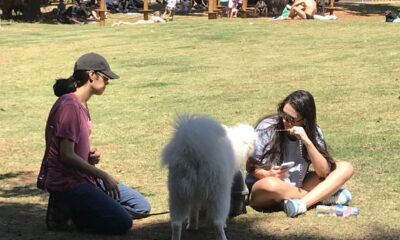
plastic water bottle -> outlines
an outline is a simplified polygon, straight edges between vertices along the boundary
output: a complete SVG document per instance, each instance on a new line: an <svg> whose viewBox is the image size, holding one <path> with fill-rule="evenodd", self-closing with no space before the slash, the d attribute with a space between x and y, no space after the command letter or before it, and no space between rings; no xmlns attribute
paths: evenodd
<svg viewBox="0 0 400 240"><path fill-rule="evenodd" d="M357 216L359 213L359 208L351 207L340 205L329 206L325 205L318 205L316 208L316 215L319 216L339 216L344 217L353 216Z"/></svg>

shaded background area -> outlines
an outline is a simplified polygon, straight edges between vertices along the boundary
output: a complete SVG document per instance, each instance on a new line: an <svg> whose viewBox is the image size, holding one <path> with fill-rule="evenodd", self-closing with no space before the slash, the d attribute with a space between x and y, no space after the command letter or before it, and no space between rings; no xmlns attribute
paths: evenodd
<svg viewBox="0 0 400 240"><path fill-rule="evenodd" d="M399 6L394 5L390 4L395 2L371 2L365 1L367 2L345 1L347 0L343 1L342 1L335 3L335 7L336 7L335 11L342 11L355 16L355 17L359 16L360 17L366 17L376 15L384 15L384 14L386 10L390 10L395 12L398 13Z"/></svg>
<svg viewBox="0 0 400 240"><path fill-rule="evenodd" d="M44 223L45 213L45 207L35 204L0 203L0 212L1 239L7 240L24 239L36 240L37 239L130 239L153 240L169 240L171 236L170 224L168 220L152 217L142 220L134 221L134 226L126 235L118 236L104 236L95 234L83 233L73 231L69 232L57 232L47 231ZM266 240L264 239L277 240L297 239L324 240L337 239L339 238L320 236L317 232L304 229L310 233L301 232L294 234L288 233L289 227L283 226L278 232L266 232L255 227L261 222L269 222L268 215L248 219L245 215L228 221L226 230L227 238L231 240L239 239ZM338 239L364 239L370 240L379 239L398 240L400 235L399 230L387 230L387 227L371 225L369 233L364 237L348 237ZM198 232L190 232L183 230L182 235L182 239L198 240L215 239L214 229L210 225L203 222Z"/></svg>
<svg viewBox="0 0 400 240"><path fill-rule="evenodd" d="M1 18L7 20L13 19L17 21L32 22L38 21L43 22L49 22L50 19L54 18L54 14L48 11L42 9L51 6L55 7L57 2L53 0L0 0L0 8L3 12ZM398 7L389 4L396 2L394 1L382 2L366 1L340 0L342 1L335 2L335 11L344 11L350 14L361 16L367 16L377 14L383 14L387 10L398 12ZM159 4L155 1L151 1L149 8L155 11L164 11L165 4ZM200 13L204 13L208 10L204 9L200 10L193 9L191 15L195 16ZM257 0L249 0L248 5L251 9L256 4ZM179 5L181 1L177 0L177 5ZM250 12L249 17L255 15ZM178 16L179 12L177 12Z"/></svg>
<svg viewBox="0 0 400 240"><path fill-rule="evenodd" d="M45 6L50 4L50 0L0 0L0 9L2 9L3 13L4 14L0 17L3 19L18 19L31 22L34 21L38 20L41 16L41 6ZM14 17L13 15L13 11L17 13Z"/></svg>
<svg viewBox="0 0 400 240"><path fill-rule="evenodd" d="M35 171L17 171L0 174L0 180L2 183L0 190L0 199L19 198L21 202L12 202L0 201L0 213L1 239L28 239L32 240L41 239L129 239L156 240L166 240L170 239L171 232L169 219L169 215L156 216L152 216L145 219L134 221L133 228L128 234L121 236L105 236L94 234L75 232L77 231L61 232L47 231L45 224L45 220L47 197L47 193L37 189L34 182ZM292 230L297 226L292 222L301 221L301 218L287 219L287 222L276 224L273 221L283 217L283 213L266 214L268 213L253 213L252 216L245 214L228 220L226 232L228 239L232 240L237 239L242 239L263 240L268 239L275 240L298 239L317 239L321 240L338 239L365 239L369 240L378 239L400 239L400 231L397 229L391 229L390 226L382 226L371 223L368 233L364 232L362 237L358 236L351 237L346 235L340 237L336 236L330 237L328 229L316 224L312 224L302 229L298 229L294 235ZM198 240L215 239L214 229L209 221L202 219L199 231L190 232L185 230L182 233L182 239ZM34 204L29 201L29 198L40 198L41 204ZM343 221L343 224L349 224L345 221L357 219L330 218L335 221ZM323 231L327 232L327 236L320 236ZM355 224L346 227L357 227ZM332 227L339 227L337 224ZM248 206L248 210L253 211Z"/></svg>

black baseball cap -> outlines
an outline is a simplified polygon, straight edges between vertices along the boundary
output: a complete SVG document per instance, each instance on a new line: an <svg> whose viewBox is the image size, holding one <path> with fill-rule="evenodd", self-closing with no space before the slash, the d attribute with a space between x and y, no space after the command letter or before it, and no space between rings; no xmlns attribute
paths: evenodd
<svg viewBox="0 0 400 240"><path fill-rule="evenodd" d="M97 71L102 73L108 77L110 79L118 79L119 77L118 75L111 71L110 67L108 63L104 57L96 53L91 52L93 53L88 53L81 56L76 62L74 67L74 71L81 70L86 70Z"/></svg>

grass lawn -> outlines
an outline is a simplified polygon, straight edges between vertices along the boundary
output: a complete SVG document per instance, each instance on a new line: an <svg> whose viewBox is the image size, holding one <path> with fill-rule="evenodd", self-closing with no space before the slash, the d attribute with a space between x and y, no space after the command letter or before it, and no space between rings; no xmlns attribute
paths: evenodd
<svg viewBox="0 0 400 240"><path fill-rule="evenodd" d="M134 21L139 17L111 15L103 29L96 25L57 25L2 22L5 31L0 31L0 239L170 239L169 215L154 216L135 222L132 230L126 236L102 236L73 232L48 232L44 223L48 194L36 189L36 178L44 150L44 129L49 109L56 99L51 89L56 78L70 76L76 59L82 54L93 51L106 56L113 70L122 78L111 82L103 96L94 96L89 103L94 130L91 136L92 144L102 152L100 167L121 181L143 193L150 200L154 213L168 210L168 196L166 184L167 170L160 167L160 154L171 134L171 124L176 113L205 113L228 125L244 122L254 124L263 115L275 112L277 103L294 90L305 89L314 95L317 106L317 118L335 159L349 161L356 167L355 175L345 186L354 194L350 206L360 207L360 216L347 218L317 217L314 209L296 218L287 218L283 212L259 213L248 207L248 213L227 221L227 235L229 239L400 239L400 189L400 138L398 134L400 122L400 53L396 42L400 36L397 23L384 23L384 16L369 18L340 18L334 21L275 21L269 18L228 19L208 20L203 16L176 16L175 21L162 24L130 25L111 27L111 23L120 20ZM203 225L199 233L183 233L184 239L214 239L213 228ZM396 8L400 5L381 4L373 7L362 5L359 9L377 14L379 9ZM352 5L347 10L355 12L358 8Z"/></svg>

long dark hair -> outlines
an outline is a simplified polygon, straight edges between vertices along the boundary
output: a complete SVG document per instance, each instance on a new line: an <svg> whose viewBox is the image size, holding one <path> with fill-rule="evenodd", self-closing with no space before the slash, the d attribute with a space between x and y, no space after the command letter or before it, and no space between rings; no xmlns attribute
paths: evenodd
<svg viewBox="0 0 400 240"><path fill-rule="evenodd" d="M314 98L308 91L303 90L299 90L292 93L279 103L277 110L278 113L283 112L284 105L289 104L303 117L304 121L303 127L309 138L317 149L327 160L330 166L331 170L335 169L336 165L333 159L327 150L327 146L317 130L316 115L316 108ZM273 162L282 163L283 159L282 149L283 147L283 141L286 133L282 131L276 131L273 136L270 142L264 147L261 159L266 159L268 160L266 164L260 164L260 162L250 158L246 165L247 171L252 172L256 168L261 168L270 169ZM266 131L284 129L283 120L278 114L272 114L264 117L258 121L257 125L266 118L276 119L276 124L271 125ZM307 156L306 148L303 145L302 153L303 151L303 156ZM323 143L323 146L317 143L317 137L321 139ZM307 157L307 161L310 162L310 161Z"/></svg>
<svg viewBox="0 0 400 240"><path fill-rule="evenodd" d="M54 94L59 97L63 95L68 93L75 92L77 87L83 86L88 80L89 78L89 72L85 70L78 70L74 72L72 76L66 79L57 79L53 87Z"/></svg>

